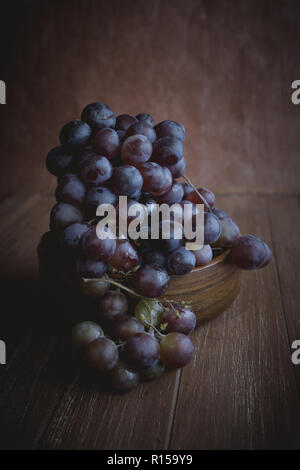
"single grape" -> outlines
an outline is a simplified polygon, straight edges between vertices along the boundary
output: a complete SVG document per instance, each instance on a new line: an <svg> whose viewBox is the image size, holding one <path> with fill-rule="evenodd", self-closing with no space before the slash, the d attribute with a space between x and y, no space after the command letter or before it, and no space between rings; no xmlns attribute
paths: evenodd
<svg viewBox="0 0 300 470"><path fill-rule="evenodd" d="M144 327L142 323L133 317L128 315L125 315L115 321L112 327L112 331L113 337L117 340L126 341L132 336L138 333L145 332Z"/></svg>
<svg viewBox="0 0 300 470"><path fill-rule="evenodd" d="M110 321L118 319L127 313L128 307L127 299L125 295L121 292L110 290L100 299L99 303L98 314L99 319L104 319Z"/></svg>
<svg viewBox="0 0 300 470"><path fill-rule="evenodd" d="M263 243L266 250L266 258L264 262L260 267L259 265L259 269L260 269L266 266L271 261L272 257L272 252L268 245L264 242Z"/></svg>
<svg viewBox="0 0 300 470"><path fill-rule="evenodd" d="M160 361L158 361L154 366L144 369L141 371L142 379L147 381L151 381L157 379L162 376L165 370L165 365Z"/></svg>
<svg viewBox="0 0 300 470"><path fill-rule="evenodd" d="M77 259L76 268L77 274L78 274L80 278L93 279L98 279L102 277L107 270L107 265L102 261L94 261L86 258L80 257Z"/></svg>
<svg viewBox="0 0 300 470"><path fill-rule="evenodd" d="M174 332L168 334L164 337L160 343L160 354L161 360L167 367L174 368L180 368L186 366L191 360L193 356L194 352L194 348L193 344L189 338L185 335L181 333Z"/></svg>
<svg viewBox="0 0 300 470"><path fill-rule="evenodd" d="M172 137L163 137L165 138L160 138L154 143L153 148L153 152L152 159L158 163L167 166L174 165L178 163L183 157L183 149L182 144L179 140Z"/></svg>
<svg viewBox="0 0 300 470"><path fill-rule="evenodd" d="M218 208L213 208L212 211L218 218L220 220L222 220L227 217L227 213L222 210Z"/></svg>
<svg viewBox="0 0 300 470"><path fill-rule="evenodd" d="M84 161L81 167L79 172L80 176L84 183L89 185L96 186L100 185L110 179L112 175L113 170L112 166L110 162L106 157L98 155L91 155Z"/></svg>
<svg viewBox="0 0 300 470"><path fill-rule="evenodd" d="M69 204L63 202L59 202L52 208L50 216L50 229L56 231L63 230L68 226L72 224L77 222L81 223L83 220L83 215L79 208Z"/></svg>
<svg viewBox="0 0 300 470"><path fill-rule="evenodd" d="M215 195L209 189L205 188L199 188L197 189L201 196L205 199L211 209L214 207L215 199ZM203 201L196 192L197 191L192 191L191 193L186 196L186 199L194 203L195 204L205 204Z"/></svg>
<svg viewBox="0 0 300 470"><path fill-rule="evenodd" d="M192 187L192 185L191 187L188 183L182 182L184 183L181 183L183 187L184 193L184 201L186 198L186 196L194 191Z"/></svg>
<svg viewBox="0 0 300 470"><path fill-rule="evenodd" d="M105 275L101 276L102 280L98 279L92 279L86 280L86 279L81 281L81 290L84 295L92 297L101 297L105 295L108 291L109 289L109 283L104 281L109 279L108 278L108 274L103 274Z"/></svg>
<svg viewBox="0 0 300 470"><path fill-rule="evenodd" d="M210 244L216 241L220 236L222 229L222 223L213 213L209 212L205 212L204 217L204 244Z"/></svg>
<svg viewBox="0 0 300 470"><path fill-rule="evenodd" d="M79 150L88 144L91 137L92 132L90 126L85 122L78 120L73 120L64 125L60 132L59 138L62 145L67 151L75 151Z"/></svg>
<svg viewBox="0 0 300 470"><path fill-rule="evenodd" d="M114 169L114 170L111 182L112 190L117 194L126 196L132 199L136 199L140 197L140 195L143 183L143 179L141 174L138 169L133 166L127 165L123 165Z"/></svg>
<svg viewBox="0 0 300 470"><path fill-rule="evenodd" d="M166 262L166 258L165 254L161 251L157 250L154 250L147 253L143 256L143 264L153 265L157 265L163 267L165 267Z"/></svg>
<svg viewBox="0 0 300 470"><path fill-rule="evenodd" d="M118 202L118 197L113 191L108 188L104 186L96 186L89 189L86 194L84 208L85 206L85 211L87 218L91 219L96 217L96 211L99 205L104 204L110 204L115 206Z"/></svg>
<svg viewBox="0 0 300 470"><path fill-rule="evenodd" d="M126 133L126 137L132 136L135 135L143 135L147 137L149 141L153 144L155 142L156 138L156 133L152 125L147 123L146 121L138 121L127 129ZM152 152L152 147L151 150Z"/></svg>
<svg viewBox="0 0 300 470"><path fill-rule="evenodd" d="M183 142L185 140L186 132L184 126L181 124L171 120L166 120L159 123L155 126L155 128L158 138L168 137L167 136L176 138Z"/></svg>
<svg viewBox="0 0 300 470"><path fill-rule="evenodd" d="M101 327L97 323L90 321L84 321L77 324L73 327L72 332L72 340L73 344L80 347L85 346L88 344L101 337L104 337L104 333Z"/></svg>
<svg viewBox="0 0 300 470"><path fill-rule="evenodd" d="M150 324L154 326L158 326L161 322L162 315L164 311L163 307L158 301L154 300L140 300L137 304L134 312L137 320L147 327L149 327ZM151 310L151 315L149 314Z"/></svg>
<svg viewBox="0 0 300 470"><path fill-rule="evenodd" d="M118 349L115 343L109 339L105 337L100 337L88 344L87 344L85 352L87 362L93 367L98 370L107 371L113 369L117 365L119 357Z"/></svg>
<svg viewBox="0 0 300 470"><path fill-rule="evenodd" d="M170 191L171 188L173 183L173 177L171 171L166 167L162 167L162 169L164 173L164 182L163 187L158 191L149 193L154 197L159 197Z"/></svg>
<svg viewBox="0 0 300 470"><path fill-rule="evenodd" d="M116 158L120 153L120 139L118 133L114 130L110 128L101 128L94 137L92 143L93 149L97 154L104 155L107 159L112 160Z"/></svg>
<svg viewBox="0 0 300 470"><path fill-rule="evenodd" d="M139 333L129 338L124 347L124 354L129 363L136 367L140 368L149 367L153 366L158 361L160 356L160 352L159 343L153 335L143 332L145 333Z"/></svg>
<svg viewBox="0 0 300 470"><path fill-rule="evenodd" d="M115 116L113 112L106 104L102 103L94 102L96 103L91 103L84 108L82 112L81 119L89 124L94 131L98 130L96 129L111 127L111 128L115 127L116 121Z"/></svg>
<svg viewBox="0 0 300 470"><path fill-rule="evenodd" d="M143 185L142 187L144 192L150 193L157 192L163 189L165 184L165 173L162 167L158 164L154 162L145 162L147 163L142 163L137 166L142 176L143 180Z"/></svg>
<svg viewBox="0 0 300 470"><path fill-rule="evenodd" d="M131 135L127 137L122 146L121 154L123 162L126 164L133 165L144 162L148 161L150 159L152 152L152 145L148 138L144 135Z"/></svg>
<svg viewBox="0 0 300 470"><path fill-rule="evenodd" d="M108 228L104 226L104 232L107 232L108 238L103 239L99 238L97 234L97 230L95 226L91 226L88 231L83 234L81 240L81 246L82 254L86 257L92 260L97 261L106 261L113 256L116 246L116 239L112 238L112 234Z"/></svg>
<svg viewBox="0 0 300 470"><path fill-rule="evenodd" d="M210 263L213 257L213 252L210 245L205 245L199 250L193 250L192 252L194 255L196 259L196 266L204 266Z"/></svg>
<svg viewBox="0 0 300 470"><path fill-rule="evenodd" d="M82 223L74 223L65 228L62 234L61 242L62 246L63 249L76 254L78 251L80 247L81 238L82 236L89 228L88 224Z"/></svg>
<svg viewBox="0 0 300 470"><path fill-rule="evenodd" d="M164 294L168 288L169 282L169 276L166 270L159 266L143 265L138 271L134 273L133 277L133 281L136 292L146 297L158 297Z"/></svg>
<svg viewBox="0 0 300 470"><path fill-rule="evenodd" d="M230 247L235 240L239 237L240 232L239 228L235 222L230 218L228 216L224 218L221 221L222 230L219 238L214 242L213 246L216 246L224 248L226 247Z"/></svg>
<svg viewBox="0 0 300 470"><path fill-rule="evenodd" d="M73 158L71 154L67 153L61 145L50 150L46 158L46 166L49 172L54 175L58 177L63 175L71 170Z"/></svg>
<svg viewBox="0 0 300 470"><path fill-rule="evenodd" d="M169 204L180 203L183 197L183 189L181 183L174 182L170 189L165 193L161 196L155 197L156 202L160 204L166 203Z"/></svg>
<svg viewBox="0 0 300 470"><path fill-rule="evenodd" d="M191 333L194 329L196 325L196 316L194 312L189 308L184 307L179 304L174 304L164 311L162 318L162 324L167 324L165 329L166 333L178 332L187 335Z"/></svg>
<svg viewBox="0 0 300 470"><path fill-rule="evenodd" d="M191 251L187 250L183 247L180 247L169 254L167 260L167 266L168 270L174 274L179 275L183 275L189 272L195 267L196 263L196 259L194 255Z"/></svg>
<svg viewBox="0 0 300 470"><path fill-rule="evenodd" d="M237 266L242 269L249 270L257 269L261 267L265 264L268 254L264 243L258 238L252 235L247 234L242 236L233 242L231 250L231 258L233 263Z"/></svg>
<svg viewBox="0 0 300 470"><path fill-rule="evenodd" d="M83 203L85 198L86 190L84 185L80 179L76 175L72 173L68 173L63 176L59 178L58 182L58 186L57 186L55 195L58 202L63 202L74 205L80 207Z"/></svg>
<svg viewBox="0 0 300 470"><path fill-rule="evenodd" d="M122 115L118 115L116 119L116 129L119 130L127 131L128 128L132 125L137 122L137 119L134 117L130 115L126 114L120 114Z"/></svg>
<svg viewBox="0 0 300 470"><path fill-rule="evenodd" d="M110 376L111 382L114 389L121 392L125 392L130 390L134 388L139 384L140 380L138 372L129 368L125 363L119 362L117 366L111 371Z"/></svg>
<svg viewBox="0 0 300 470"><path fill-rule="evenodd" d="M177 178L179 178L184 175L184 174L186 170L186 160L183 156L178 162L172 165L167 165L167 166L171 172L174 179ZM184 184L183 182L182 184Z"/></svg>
<svg viewBox="0 0 300 470"><path fill-rule="evenodd" d="M154 126L155 123L153 118L152 117L152 116L147 113L141 113L136 116L136 117L139 121L148 123L149 124L153 126Z"/></svg>
<svg viewBox="0 0 300 470"><path fill-rule="evenodd" d="M139 262L139 258L138 254L136 250L128 240L124 239L116 240L116 247L115 251L113 255L109 260L109 264L114 268L121 271L125 272L129 271L138 266Z"/></svg>

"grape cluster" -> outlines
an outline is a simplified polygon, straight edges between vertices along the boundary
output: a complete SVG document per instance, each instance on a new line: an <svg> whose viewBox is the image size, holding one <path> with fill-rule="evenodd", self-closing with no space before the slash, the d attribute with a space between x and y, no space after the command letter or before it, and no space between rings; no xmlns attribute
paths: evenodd
<svg viewBox="0 0 300 470"><path fill-rule="evenodd" d="M224 211L215 207L215 195L208 189L194 187L185 175L186 163L183 148L186 132L182 124L169 120L156 124L150 114L142 113L135 116L124 114L118 116L104 103L91 103L83 109L80 120L74 120L64 125L59 134L60 145L50 150L46 158L46 166L50 173L57 177L56 202L50 213L50 231L43 235L38 248L40 262L56 273L57 277L79 286L84 294L100 299L95 322L82 322L73 328L73 341L83 350L87 362L97 369L108 372L115 387L124 390L134 387L142 380L149 380L161 375L166 367L182 367L192 359L193 346L188 336L195 327L197 317L187 305L167 303L161 299L167 290L171 275L185 275L195 268L209 264L215 255L225 250L231 249L231 261L240 268L248 270L265 267L272 257L270 249L263 241L252 235L240 235L240 228ZM168 222L171 229L169 240L163 237L164 225L160 219L158 239L113 238L108 228L104 228L101 238L96 224L99 219L95 211L100 204L111 204L119 211L119 196L127 196L127 209L138 203L142 204L141 213L146 207L146 217L151 218L157 203L191 205L191 221L194 229L199 204L204 204L204 247L200 250L186 250L184 235L175 237L175 223L171 216ZM132 316L125 294L126 289L139 299ZM121 289L124 282L127 287L122 292L112 289L118 285ZM125 213L125 221L128 225L134 219ZM110 282L117 274L122 283ZM178 181L181 176L186 182Z"/></svg>

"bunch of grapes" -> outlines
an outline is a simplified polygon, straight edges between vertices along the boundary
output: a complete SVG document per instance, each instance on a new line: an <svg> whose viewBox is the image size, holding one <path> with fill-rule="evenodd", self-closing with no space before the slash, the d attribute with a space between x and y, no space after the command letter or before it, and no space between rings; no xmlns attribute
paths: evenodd
<svg viewBox="0 0 300 470"><path fill-rule="evenodd" d="M102 103L91 103L83 109L80 120L74 120L64 125L59 134L60 145L50 150L46 158L46 166L50 173L57 177L56 202L50 213L50 231L43 235L38 248L40 264L60 279L79 287L84 294L100 299L97 321L80 323L73 328L74 342L82 347L87 361L98 370L108 371L116 388L125 390L133 387L143 378L154 378L162 374L165 367L182 367L192 359L193 346L187 335L194 329L196 321L195 313L186 305L169 303L161 299L167 290L171 275L185 275L197 266L205 266L221 251L231 249L231 261L241 269L251 270L264 267L271 259L270 247L253 235L240 235L239 227L224 211L215 207L215 195L207 188L195 188L185 175L186 163L182 147L186 134L184 125L167 119L155 125L153 118L144 112L135 117L124 113L116 117L108 106ZM149 221L157 203L191 205L191 223L195 225L198 208L196 204L204 204L204 247L200 250L189 251L185 247L185 238L176 236L174 220L168 220L171 230L169 239L164 238L162 221L157 239L112 238L106 226L107 237L100 237L96 227L99 218L95 212L100 204L112 204L119 211L119 196L128 196L127 210L132 204L142 203ZM129 313L125 290L138 298L134 316ZM112 281L117 272L122 282ZM127 225L133 220L127 213ZM186 182L178 181L182 176ZM107 330L105 337L103 327Z"/></svg>

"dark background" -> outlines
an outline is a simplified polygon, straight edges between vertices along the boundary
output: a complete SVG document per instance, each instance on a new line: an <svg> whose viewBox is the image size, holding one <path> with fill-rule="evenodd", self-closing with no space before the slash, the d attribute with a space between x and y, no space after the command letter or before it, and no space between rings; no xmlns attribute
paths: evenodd
<svg viewBox="0 0 300 470"><path fill-rule="evenodd" d="M130 0L90 1L68 0L36 1L1 1L1 79L7 82L7 105L0 107L1 198L18 190L53 190L56 180L45 171L44 161L47 151L57 144L59 130L66 121L79 117L82 108L91 101L103 101L110 105L116 114L150 112L156 121L171 119L181 121L187 129L185 151L188 162L187 174L197 184L220 191L297 192L299 187L300 108L291 103L291 81L300 78L300 2L271 0Z"/></svg>

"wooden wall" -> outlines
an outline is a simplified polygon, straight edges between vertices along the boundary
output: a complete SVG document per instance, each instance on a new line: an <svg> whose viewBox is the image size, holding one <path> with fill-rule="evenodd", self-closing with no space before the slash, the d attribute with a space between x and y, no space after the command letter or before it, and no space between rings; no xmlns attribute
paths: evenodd
<svg viewBox="0 0 300 470"><path fill-rule="evenodd" d="M117 114L125 112L134 114L145 111L151 113L157 121L169 118L182 122L187 129L186 154L188 161L188 174L195 183L223 192L240 192L244 191L296 193L299 189L300 135L300 107L291 103L291 81L300 78L300 2L296 0L150 0L84 0L19 1L13 0L1 6L1 76L7 84L7 105L0 105L0 150L1 174L0 197L19 190L52 191L56 180L45 171L44 160L48 149L57 144L59 130L66 121L79 117L82 107L92 101L103 101L110 105Z"/></svg>

